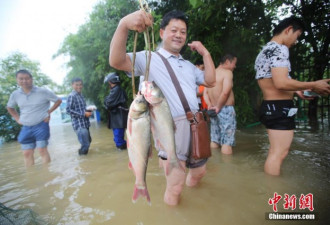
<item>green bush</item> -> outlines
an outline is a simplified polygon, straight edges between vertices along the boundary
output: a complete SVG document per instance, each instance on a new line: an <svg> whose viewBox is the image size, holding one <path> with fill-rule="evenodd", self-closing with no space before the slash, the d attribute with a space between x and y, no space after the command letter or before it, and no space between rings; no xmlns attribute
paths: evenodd
<svg viewBox="0 0 330 225"><path fill-rule="evenodd" d="M5 106L6 105L0 104L0 137L2 137L6 142L14 140L16 140L20 130L20 126L11 116L7 111L7 110Z"/></svg>

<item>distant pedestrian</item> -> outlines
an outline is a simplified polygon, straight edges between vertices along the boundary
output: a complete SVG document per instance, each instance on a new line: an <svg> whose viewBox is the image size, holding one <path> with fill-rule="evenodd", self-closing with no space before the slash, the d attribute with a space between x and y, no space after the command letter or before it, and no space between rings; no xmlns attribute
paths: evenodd
<svg viewBox="0 0 330 225"><path fill-rule="evenodd" d="M84 96L82 95L83 83L82 78L73 78L71 84L72 82L72 92L68 95L67 101L66 112L71 116L72 124L73 129L77 135L81 146L78 151L78 155L87 155L89 150L90 145L92 140L90 134L89 128L90 124L89 118L92 114L91 110L86 110L86 104Z"/></svg>
<svg viewBox="0 0 330 225"><path fill-rule="evenodd" d="M23 151L25 166L30 166L34 164L34 149L37 148L42 158L43 163L47 163L51 161L47 148L50 132L49 126L50 114L61 104L62 100L51 91L45 88L38 87L33 85L33 78L31 74L28 70L19 70L16 74L17 83L21 88L12 93L7 104L7 109L10 115L15 119L17 123L23 125L18 137L18 141L21 145ZM17 105L20 109L20 113L17 112L15 108ZM50 102L54 102L54 106L50 107Z"/></svg>
<svg viewBox="0 0 330 225"><path fill-rule="evenodd" d="M109 95L105 97L104 104L109 112L108 128L113 130L114 141L116 145L117 149L122 150L128 149L127 148L126 140L124 139L125 131L127 124L128 109L127 106L127 95L124 89L120 85L120 79L117 73L110 73L105 77L104 82L108 84L110 89Z"/></svg>
<svg viewBox="0 0 330 225"><path fill-rule="evenodd" d="M208 108L203 96L204 91L204 87L203 85L199 85L198 87L197 85L197 95L199 107L200 110L204 110L204 109L206 110ZM205 68L204 64L202 60L197 60L195 64L196 67L202 71L204 71Z"/></svg>

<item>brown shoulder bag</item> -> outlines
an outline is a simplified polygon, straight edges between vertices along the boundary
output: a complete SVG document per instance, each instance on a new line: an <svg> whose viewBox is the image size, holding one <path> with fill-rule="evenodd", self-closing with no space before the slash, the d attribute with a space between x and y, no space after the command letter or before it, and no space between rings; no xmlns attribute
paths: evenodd
<svg viewBox="0 0 330 225"><path fill-rule="evenodd" d="M209 119L207 114L199 111L194 114L191 110L188 103L186 98L172 68L169 63L164 56L157 52L156 53L160 56L164 63L171 77L173 83L180 98L182 104L186 113L187 120L190 122L190 125L192 137L191 139L192 141L191 146L192 144L192 157L195 159L203 159L211 157L210 141L210 137L209 133L208 124Z"/></svg>

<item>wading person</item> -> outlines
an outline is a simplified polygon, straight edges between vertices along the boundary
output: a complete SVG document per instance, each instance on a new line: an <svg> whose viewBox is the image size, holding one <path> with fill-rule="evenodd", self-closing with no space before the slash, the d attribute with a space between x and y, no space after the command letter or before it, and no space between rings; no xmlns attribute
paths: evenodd
<svg viewBox="0 0 330 225"><path fill-rule="evenodd" d="M82 95L83 83L82 78L73 78L71 83L72 85L72 91L67 98L67 102L66 111L71 117L72 125L73 129L77 135L79 141L81 145L78 151L78 155L87 155L89 150L90 145L92 140L91 139L89 128L90 124L89 118L92 114L91 110L86 110L86 104L84 96Z"/></svg>
<svg viewBox="0 0 330 225"><path fill-rule="evenodd" d="M260 121L266 126L270 144L268 155L264 166L264 170L267 174L274 175L280 175L280 171L281 165L288 153L293 139L295 126L294 117L298 109L294 107L293 98L295 92L301 99L312 99L303 96L303 90L311 90L322 95L329 95L330 91L330 87L328 83L330 79L310 82L302 82L292 79L288 73L291 71L289 57L289 48L293 46L304 30L304 25L301 20L295 17L290 17L283 20L275 27L271 41L267 43L257 57L255 62L256 78L259 86L263 94L263 101L260 108Z"/></svg>
<svg viewBox="0 0 330 225"><path fill-rule="evenodd" d="M190 138L190 125L179 97L164 63L159 55L153 52L150 66L149 81L154 81L161 90L167 99L176 128L175 133L176 151L178 159L183 167L187 166L189 169L187 176L178 168L174 168L170 174L166 175L167 184L164 199L165 203L169 205L177 205L185 183L191 187L197 185L206 172L206 163L207 159L197 160L192 159L189 154ZM193 112L199 109L196 93L197 85L203 84L204 86L213 87L215 80L215 70L213 61L209 52L200 41L194 41L188 44L192 51L196 51L202 56L205 69L205 71L201 71L190 62L185 59L179 54L186 42L187 36L187 19L183 12L179 11L171 11L164 16L161 23L159 33L163 44L158 53L166 58L173 69L178 79L190 107ZM126 55L126 47L129 30L133 30L141 32L148 26L152 25L152 16L142 11L137 11L122 18L112 39L110 46L110 54L109 61L111 66L120 70L131 72L132 68L132 53ZM146 69L146 61L145 50L136 54L135 68L134 70L136 75L145 75ZM158 155L163 159L164 169L166 161L166 152L159 149Z"/></svg>
<svg viewBox="0 0 330 225"><path fill-rule="evenodd" d="M104 104L109 112L108 128L113 130L114 141L116 146L118 150L123 150L127 149L127 145L125 139L124 140L125 131L127 124L128 109L127 106L127 95L124 89L121 88L120 83L120 79L117 73L110 73L105 77L104 82L108 84L110 89L109 95L105 97Z"/></svg>
<svg viewBox="0 0 330 225"><path fill-rule="evenodd" d="M197 88L197 95L199 107L200 111L201 110L207 109L207 105L204 99L203 95L204 91L204 87L203 85L199 85ZM197 60L197 62L195 64L196 67L203 71L204 71L204 65L202 61L203 60Z"/></svg>
<svg viewBox="0 0 330 225"><path fill-rule="evenodd" d="M215 87L211 88L206 88L204 96L207 105L209 110L214 110L217 115L210 117L211 125L211 148L218 148L221 144L221 152L224 154L232 154L232 148L235 144L236 119L236 115L234 107L234 94L232 89L233 87L233 72L236 66L237 61L237 57L230 54L227 54L222 57L219 65L216 69L216 83Z"/></svg>
<svg viewBox="0 0 330 225"><path fill-rule="evenodd" d="M11 116L15 119L18 124L23 125L18 137L18 141L21 145L23 151L25 166L30 166L34 164L34 148L38 149L43 162L43 163L47 163L51 161L47 148L50 135L49 122L51 113L61 104L62 100L49 90L45 88L38 87L33 85L33 78L31 74L28 70L19 70L16 74L17 83L21 88L12 93L7 104L7 109ZM20 113L18 113L14 107L19 106ZM53 106L50 109L50 102L54 102Z"/></svg>

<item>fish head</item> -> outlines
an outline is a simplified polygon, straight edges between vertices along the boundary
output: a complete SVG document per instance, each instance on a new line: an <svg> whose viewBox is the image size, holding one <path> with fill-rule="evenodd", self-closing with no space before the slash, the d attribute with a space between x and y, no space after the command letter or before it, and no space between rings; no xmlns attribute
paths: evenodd
<svg viewBox="0 0 330 225"><path fill-rule="evenodd" d="M143 91L144 92L142 92L145 97L146 100L151 104L156 104L162 102L164 99L165 98L161 90L157 85L157 84L152 81L152 82L149 81L145 81L142 87Z"/></svg>
<svg viewBox="0 0 330 225"><path fill-rule="evenodd" d="M139 92L136 96L131 104L130 109L130 113L132 117L140 117L140 116L148 111L148 104L146 100L143 95Z"/></svg>
<svg viewBox="0 0 330 225"><path fill-rule="evenodd" d="M147 89L147 85L148 81L143 81L141 84L141 90L140 91L142 95L146 95L145 94L147 90L145 89Z"/></svg>

